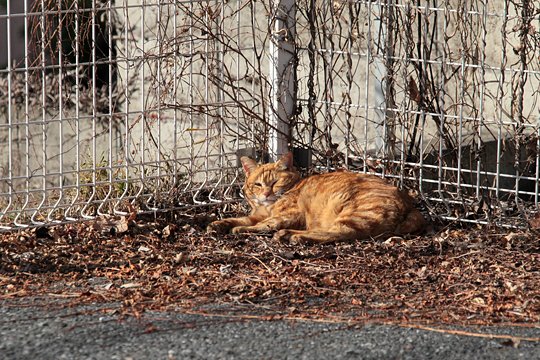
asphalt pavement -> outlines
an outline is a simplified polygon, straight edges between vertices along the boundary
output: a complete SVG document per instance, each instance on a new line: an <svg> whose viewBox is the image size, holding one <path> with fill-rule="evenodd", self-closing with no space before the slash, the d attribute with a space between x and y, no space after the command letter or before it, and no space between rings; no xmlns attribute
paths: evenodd
<svg viewBox="0 0 540 360"><path fill-rule="evenodd" d="M0 359L121 359L125 360L154 359L396 359L540 359L540 343L532 341L516 341L500 338L491 338L459 335L385 325L354 325L305 321L245 319L241 317L195 315L176 312L145 312L138 318L123 315L115 310L117 304L90 304L68 307L35 305L20 299L16 301L0 301ZM540 336L540 327L494 327L466 329L476 333L503 334L530 338Z"/></svg>

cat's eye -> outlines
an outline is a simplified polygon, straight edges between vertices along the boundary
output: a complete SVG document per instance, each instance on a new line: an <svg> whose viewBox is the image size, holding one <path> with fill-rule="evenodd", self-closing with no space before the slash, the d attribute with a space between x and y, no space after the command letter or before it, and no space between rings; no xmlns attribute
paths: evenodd
<svg viewBox="0 0 540 360"><path fill-rule="evenodd" d="M262 187L262 184L259 182L255 182L254 185L254 187Z"/></svg>

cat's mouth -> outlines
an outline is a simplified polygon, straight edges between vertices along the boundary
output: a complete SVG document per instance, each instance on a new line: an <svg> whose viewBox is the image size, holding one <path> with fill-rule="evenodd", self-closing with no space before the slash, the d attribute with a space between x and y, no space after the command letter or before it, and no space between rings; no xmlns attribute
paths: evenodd
<svg viewBox="0 0 540 360"><path fill-rule="evenodd" d="M256 201L259 205L265 206L269 206L274 204L277 201L278 197L274 196L270 197L267 197L264 199L257 198Z"/></svg>

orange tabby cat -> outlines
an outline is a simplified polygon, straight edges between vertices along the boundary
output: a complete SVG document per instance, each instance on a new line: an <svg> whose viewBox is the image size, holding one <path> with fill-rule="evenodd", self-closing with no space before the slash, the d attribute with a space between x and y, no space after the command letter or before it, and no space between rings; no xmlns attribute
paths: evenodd
<svg viewBox="0 0 540 360"><path fill-rule="evenodd" d="M273 239L294 242L311 242L326 243L345 240L362 239L384 235L415 233L423 229L425 221L421 213L413 207L411 198L406 194L377 176L347 172L338 172L316 175L302 179L292 165L292 154L288 153L275 163L260 165L248 157L242 157L241 161L247 178L243 188L245 196L252 208L250 216L213 221L208 227L209 231L240 233L254 233L276 231Z"/></svg>

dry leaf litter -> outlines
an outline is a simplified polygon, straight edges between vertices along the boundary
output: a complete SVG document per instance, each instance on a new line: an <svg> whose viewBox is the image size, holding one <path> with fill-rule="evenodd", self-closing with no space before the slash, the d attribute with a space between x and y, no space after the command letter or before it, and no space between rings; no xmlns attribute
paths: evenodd
<svg viewBox="0 0 540 360"><path fill-rule="evenodd" d="M11 299L44 296L63 299L69 304L105 302L118 304L123 313L136 316L147 310L187 311L205 313L251 316L268 319L285 318L384 322L397 324L404 323L478 325L505 324L536 326L540 321L540 239L534 231L504 230L477 227L465 229L443 227L429 235L417 237L392 237L384 241L367 240L325 245L291 245L273 241L270 236L240 236L207 234L204 229L212 216L196 215L163 218L133 217L100 217L95 221L0 234L0 299Z"/></svg>

